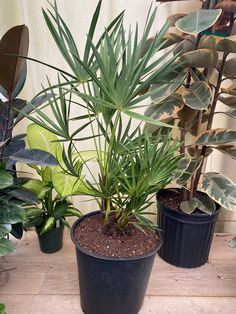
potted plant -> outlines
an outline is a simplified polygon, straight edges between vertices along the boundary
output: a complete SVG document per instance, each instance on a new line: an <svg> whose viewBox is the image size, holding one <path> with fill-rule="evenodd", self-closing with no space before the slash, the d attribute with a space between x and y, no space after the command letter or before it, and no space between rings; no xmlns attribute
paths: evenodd
<svg viewBox="0 0 236 314"><path fill-rule="evenodd" d="M35 226L39 241L41 251L45 253L53 253L61 249L63 245L63 234L64 226L71 227L65 219L72 216L81 217L81 212L74 208L70 200L56 192L53 182L55 177L55 174L63 170L62 165L62 147L56 135L35 124L32 124L27 127L27 140L31 149L39 149L52 154L57 159L60 166L54 167L45 167L33 166L40 178L41 179L30 179L24 184L24 188L28 189L36 194L40 201L40 205L35 206L27 209L26 214L27 222L23 225L26 227L30 227ZM63 187L65 190L65 181ZM45 144L45 137L47 141Z"/></svg>
<svg viewBox="0 0 236 314"><path fill-rule="evenodd" d="M236 52L235 36L231 35L234 24L235 1L203 1L203 9L180 18L177 14L170 18L174 27L165 36L168 40L167 45L172 45L177 43L175 53L179 52L178 62L182 64L182 71L175 76L182 81L181 87L168 86L163 94L158 92L153 97L153 104L146 111L146 116L170 123L179 127L179 132L173 132L172 137L181 139L180 154L185 157L180 163L178 172L175 179L178 189L164 190L157 194L158 207L160 211L159 220L159 225L163 230L163 245L159 253L164 260L176 266L183 267L199 267L207 262L215 225L221 206L229 210L236 210L236 186L230 179L219 173L205 171L205 161L213 150L217 150L235 159L235 147L233 143L236 139L236 131L223 128L217 129L213 128L213 118L220 114L225 114L235 119L235 84L226 89L221 86L225 80L235 80L235 59L229 59L230 54ZM229 108L219 112L216 106L219 100ZM157 128L146 126L154 134ZM155 85L151 88L155 91ZM175 35L171 33L176 31ZM153 41L149 40L149 44Z"/></svg>
<svg viewBox="0 0 236 314"><path fill-rule="evenodd" d="M166 60L168 56L152 59L164 44L162 36L168 28L167 24L154 38L153 44L147 49L146 42L155 17L156 10L150 9L146 22L144 31L139 38L138 26L133 34L125 32L123 24L123 12L110 24L97 42L93 40L101 5L99 1L89 29L83 59L79 54L71 33L59 13L56 6L52 6L52 11L43 11L48 26L59 48L72 70L73 74L61 70L61 76L58 83L48 88L55 96L50 103L52 117L46 116L36 107L38 117L28 116L31 120L58 136L63 144L67 142L62 154L63 170L52 174L55 189L59 191L65 182L73 182L63 196L72 195L86 195L96 200L99 211L95 211L84 216L75 222L71 230L71 236L76 248L80 285L81 305L84 312L90 314L122 313L137 314L141 308L155 255L161 245L161 233L146 216L153 195L171 181L174 172L181 157L175 155L179 146L178 142L171 144L169 133L163 138L160 131L156 139L148 132L141 133L141 125L133 124L134 120L148 121L157 125L168 126L167 124L151 119L135 111L142 106L141 102L154 93L148 89L151 83L165 80L178 66L174 65L175 56ZM87 141L88 146L93 145L95 149L84 152L78 149L80 141ZM70 112L73 103L81 109L79 117L71 117ZM96 162L98 166L96 172L90 166L91 162ZM82 132L89 127L91 131L89 135ZM72 128L72 122L76 122L76 128Z"/></svg>
<svg viewBox="0 0 236 314"><path fill-rule="evenodd" d="M0 44L0 90L1 94L0 107L0 256L6 255L16 250L13 244L8 238L10 233L17 238L21 238L23 233L22 222L26 220L25 211L25 206L34 205L39 201L36 195L30 191L26 191L22 185L28 179L24 178L17 178L17 173L15 165L17 161L31 164L46 165L57 165L57 161L50 153L41 151L36 149L25 149L24 135L19 135L13 136L13 131L14 127L24 116L19 112L20 108L25 113L32 111L32 106L27 102L21 99L16 98L22 89L26 78L26 61L16 56L20 54L26 57L28 48L28 28L24 25L20 25L12 28L2 37ZM46 94L35 98L30 102L36 107L52 96Z"/></svg>

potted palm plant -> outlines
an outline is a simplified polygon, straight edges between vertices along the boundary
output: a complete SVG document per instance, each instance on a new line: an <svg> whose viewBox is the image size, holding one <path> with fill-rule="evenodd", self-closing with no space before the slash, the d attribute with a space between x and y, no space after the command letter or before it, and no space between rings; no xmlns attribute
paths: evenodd
<svg viewBox="0 0 236 314"><path fill-rule="evenodd" d="M156 93L153 97L153 104L146 111L147 116L179 126L179 131L172 133L173 138L180 138L182 143L180 147L180 154L185 157L181 161L178 172L175 179L178 189L164 190L157 194L158 207L160 211L159 222L164 234L163 245L159 253L164 260L176 266L183 267L199 267L207 262L215 225L221 206L229 210L236 210L236 186L230 179L219 173L205 171L205 162L208 156L215 150L219 151L235 159L235 147L233 143L236 139L236 131L223 128L213 128L213 118L219 114L223 114L235 118L235 84L226 89L221 86L223 82L235 79L235 59L229 57L236 52L235 38L232 34L234 23L235 1L203 1L201 10L182 17L175 15L171 17L172 27L164 37L168 39L166 46L175 44L176 49L174 53L180 52L178 62L182 64L182 71L176 75L182 82L180 87L173 88L169 86L164 93ZM217 109L218 100L226 104L226 109L222 111ZM158 128L146 125L154 135ZM158 86L153 85L153 91ZM149 40L149 44L153 41Z"/></svg>
<svg viewBox="0 0 236 314"><path fill-rule="evenodd" d="M61 249L63 245L63 234L64 226L71 227L66 220L66 217L73 217L71 216L79 217L81 216L81 212L73 207L71 201L67 198L62 196L58 193L56 193L53 182L54 182L55 173L62 171L62 147L56 135L36 124L32 124L27 127L27 138L30 149L39 149L52 154L56 160L59 160L57 167L41 166L43 167L33 166L37 173L40 179L30 179L23 185L25 189L29 190L35 193L40 201L40 205L32 207L26 209L26 215L27 221L24 225L25 228L35 226L39 241L41 251L45 253L53 253ZM46 137L47 142L44 141ZM65 187L65 181L64 183L64 189Z"/></svg>
<svg viewBox="0 0 236 314"><path fill-rule="evenodd" d="M145 47L155 16L156 10L149 10L143 34L139 34L137 25L135 32L125 32L123 24L123 13L114 19L96 43L93 39L101 7L101 1L99 1L89 29L83 59L79 54L72 35L59 13L56 6L52 6L52 10L43 11L46 22L62 54L72 70L72 74L62 70L58 83L47 88L55 96L49 103L53 117L46 116L40 109L35 108L36 116L28 116L32 121L59 137L65 147L62 154L61 171L52 171L52 181L56 190L64 197L71 195L86 195L96 200L98 210L84 216L75 222L71 230L71 236L76 248L79 276L82 309L86 313L92 314L121 313L137 314L142 304L155 255L161 245L161 234L156 225L146 217L152 196L170 182L181 158L175 154L179 146L179 142L171 143L169 133L163 138L161 130L155 138L149 133L141 131L141 126L133 121L148 121L156 125L173 127L167 124L147 117L136 110L144 105L140 103L154 93L148 89L151 83L162 81L180 66L173 64L178 56L168 58L168 54L158 59L153 58L164 44L163 35L168 28L168 23L155 36L151 47ZM81 112L78 117L70 117L71 105L79 106ZM93 150L82 151L78 149L80 141L86 141L87 146L93 145ZM97 162L97 171L90 167L91 162ZM82 134L87 128L91 128L89 134ZM76 128L72 128L72 122L76 122ZM62 187L66 184L70 189Z"/></svg>

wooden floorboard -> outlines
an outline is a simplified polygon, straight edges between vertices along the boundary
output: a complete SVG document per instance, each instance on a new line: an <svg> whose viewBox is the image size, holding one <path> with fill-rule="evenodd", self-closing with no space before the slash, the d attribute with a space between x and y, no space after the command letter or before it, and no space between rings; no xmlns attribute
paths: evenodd
<svg viewBox="0 0 236 314"><path fill-rule="evenodd" d="M40 252L38 245L36 234L31 231L26 233L21 241L14 240L18 250L13 254L0 260L0 303L5 303L7 308L7 314L78 314L82 313L80 308L78 280L74 248L68 234L65 234L63 250L54 254L44 254ZM208 264L200 268L192 269L183 269L172 266L164 262L157 255L154 265L144 304L140 314L158 313L183 314L213 314L217 313L230 314L236 314L236 249L228 248L227 242L235 235L215 234Z"/></svg>

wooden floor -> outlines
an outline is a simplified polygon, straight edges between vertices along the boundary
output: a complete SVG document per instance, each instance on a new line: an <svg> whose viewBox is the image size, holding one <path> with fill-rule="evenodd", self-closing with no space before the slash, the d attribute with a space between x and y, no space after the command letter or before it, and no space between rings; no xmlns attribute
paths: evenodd
<svg viewBox="0 0 236 314"><path fill-rule="evenodd" d="M80 307L76 264L74 250L68 234L65 235L64 246L60 252L49 255L40 252L35 232L31 231L24 235L23 241L16 241L17 252L0 261L0 303L5 303L8 314L82 314ZM155 262L143 308L140 314L212 314L220 313L225 314L236 314L236 249L230 249L226 244L233 235L215 234L209 262L201 268L195 269L181 269L168 265L157 256Z"/></svg>

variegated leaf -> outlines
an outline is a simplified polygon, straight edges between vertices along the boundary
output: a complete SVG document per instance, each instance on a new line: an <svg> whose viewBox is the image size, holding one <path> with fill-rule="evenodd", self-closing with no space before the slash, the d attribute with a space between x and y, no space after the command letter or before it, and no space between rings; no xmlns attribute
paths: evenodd
<svg viewBox="0 0 236 314"><path fill-rule="evenodd" d="M236 83L232 84L230 87L226 88L221 88L221 92L224 93L234 96L236 96Z"/></svg>
<svg viewBox="0 0 236 314"><path fill-rule="evenodd" d="M200 182L199 189L204 192L212 199L217 203L223 207L229 210L236 211L236 187L235 183L228 178L220 174L212 172L209 172L204 174Z"/></svg>
<svg viewBox="0 0 236 314"><path fill-rule="evenodd" d="M187 169L191 161L192 160L186 157L182 158L178 163L178 166L174 173L173 178L176 179L183 175L183 174Z"/></svg>
<svg viewBox="0 0 236 314"><path fill-rule="evenodd" d="M165 42L163 46L160 48L163 49L167 48L174 44L178 43L184 40L184 38L183 37L178 35L174 33L167 33L165 34L164 35L162 41L164 41Z"/></svg>
<svg viewBox="0 0 236 314"><path fill-rule="evenodd" d="M211 214L215 212L216 208L215 202L209 197L205 195L201 195L201 194L197 196L197 208L203 212L211 215Z"/></svg>
<svg viewBox="0 0 236 314"><path fill-rule="evenodd" d="M179 59L180 62L184 62L185 65L189 67L205 68L209 67L213 67L217 65L218 61L218 54L215 50L211 49L199 49L197 50L192 51L182 54L181 57Z"/></svg>
<svg viewBox="0 0 236 314"><path fill-rule="evenodd" d="M236 140L236 131L222 128L216 128L218 129L213 129L205 132L200 135L196 140L195 144L198 145L219 145L232 142Z"/></svg>
<svg viewBox="0 0 236 314"><path fill-rule="evenodd" d="M207 109L211 101L212 95L212 94L211 90L209 86L206 82L198 81L200 82L195 82L189 87L191 88L185 89L185 93L183 95L183 99L186 105L191 108L197 110L203 110Z"/></svg>
<svg viewBox="0 0 236 314"><path fill-rule="evenodd" d="M215 147L215 148L225 154L229 155L231 158L236 159L236 145L229 145L225 144L227 145L222 145Z"/></svg>
<svg viewBox="0 0 236 314"><path fill-rule="evenodd" d="M169 118L174 116L177 112L183 108L184 104L184 103L181 96L177 94L173 94L173 95L169 97L164 101L158 104L152 105L149 106L145 113L145 115L146 115L154 119L161 120L161 121Z"/></svg>
<svg viewBox="0 0 236 314"><path fill-rule="evenodd" d="M218 99L220 101L226 105L232 108L236 108L236 96L232 96L226 97L219 96Z"/></svg>
<svg viewBox="0 0 236 314"><path fill-rule="evenodd" d="M180 207L181 210L187 214L189 214L189 215L194 212L197 207L198 203L196 198L193 198L189 201L185 201L181 202Z"/></svg>
<svg viewBox="0 0 236 314"><path fill-rule="evenodd" d="M203 31L214 25L220 16L222 11L221 9L216 9L218 10L200 10L190 14L180 19L176 22L176 27L181 31L188 34L192 34L196 36Z"/></svg>
<svg viewBox="0 0 236 314"><path fill-rule="evenodd" d="M176 181L177 184L181 186L185 185L191 178L194 173L196 173L196 172L200 166L202 162L202 155L199 159L195 159L193 158L189 164L187 168L183 173Z"/></svg>
<svg viewBox="0 0 236 314"><path fill-rule="evenodd" d="M188 14L185 13L176 13L178 14L173 14L168 17L168 22L170 23L170 27L174 27L177 21L181 18L182 18Z"/></svg>
<svg viewBox="0 0 236 314"><path fill-rule="evenodd" d="M49 216L44 223L44 224L41 230L40 235L41 235L47 232L53 228L55 224L56 220L55 217L51 216Z"/></svg>
<svg viewBox="0 0 236 314"><path fill-rule="evenodd" d="M227 37L226 38L217 36L209 35L205 35L201 37L199 44L199 48L209 48L213 49L217 51L220 51L228 53L236 53L236 35L231 36Z"/></svg>
<svg viewBox="0 0 236 314"><path fill-rule="evenodd" d="M231 58L233 59L230 59L226 61L224 66L223 75L226 77L235 77L236 75L236 58Z"/></svg>
<svg viewBox="0 0 236 314"><path fill-rule="evenodd" d="M196 155L199 156L201 155L201 149L199 149L196 151L195 147L189 147L187 150L190 156L195 157ZM208 157L213 151L213 149L209 147L206 147L205 156L206 157Z"/></svg>

